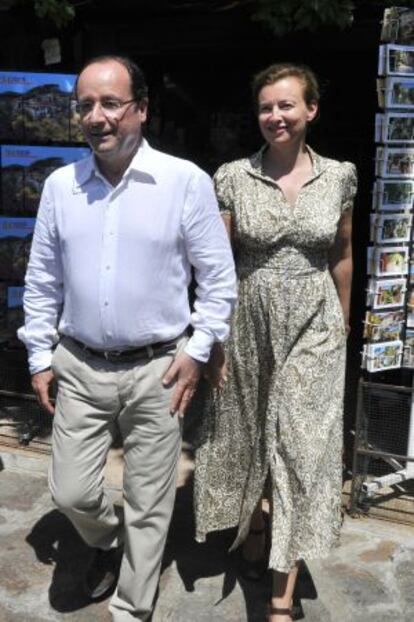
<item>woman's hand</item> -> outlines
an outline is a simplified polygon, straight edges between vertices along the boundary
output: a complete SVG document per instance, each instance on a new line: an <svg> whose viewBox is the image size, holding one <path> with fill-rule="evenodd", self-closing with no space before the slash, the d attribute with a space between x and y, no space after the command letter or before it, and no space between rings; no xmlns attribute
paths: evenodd
<svg viewBox="0 0 414 622"><path fill-rule="evenodd" d="M227 382L228 374L225 357L224 349L221 343L217 342L213 344L209 360L204 366L203 375L215 389L222 390Z"/></svg>

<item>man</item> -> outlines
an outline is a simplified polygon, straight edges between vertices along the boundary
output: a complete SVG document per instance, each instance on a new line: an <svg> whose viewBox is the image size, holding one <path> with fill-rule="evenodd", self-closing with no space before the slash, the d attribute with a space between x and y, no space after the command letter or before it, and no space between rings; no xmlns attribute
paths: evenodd
<svg viewBox="0 0 414 622"><path fill-rule="evenodd" d="M80 73L76 87L77 104L84 134L93 151L92 157L56 170L46 181L40 205L26 278L25 325L18 334L27 346L33 387L41 404L53 414L49 391L52 380L57 379L58 389L54 421L50 488L55 501L96 553L84 580L86 592L94 598L104 595L114 578L112 565L117 547L123 543L124 549L118 584L109 607L115 622L145 620L150 616L175 494L176 469L180 448L180 416L184 414L214 342L224 341L228 332L228 320L235 298L235 276L231 252L209 177L193 164L153 150L141 136L147 113L147 90L142 72L136 65L124 57L100 57L89 62ZM122 434L124 450L124 515L121 519L103 490L103 468L116 429ZM190 315L187 290L193 265L197 284L194 313ZM195 329L190 339L184 334L189 323Z"/></svg>

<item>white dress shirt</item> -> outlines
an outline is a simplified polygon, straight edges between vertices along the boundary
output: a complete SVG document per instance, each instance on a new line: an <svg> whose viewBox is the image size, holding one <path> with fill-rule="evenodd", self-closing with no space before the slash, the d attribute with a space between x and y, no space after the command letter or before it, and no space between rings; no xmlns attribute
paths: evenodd
<svg viewBox="0 0 414 622"><path fill-rule="evenodd" d="M206 362L213 342L227 339L229 329L228 320L236 297L235 272L230 245L219 213L211 179L193 163L154 150L144 140L119 184L115 188L101 175L92 156L56 170L46 180L39 208L27 272L24 298L25 324L17 333L28 349L30 372L35 373L50 366L53 347L61 334L68 335L95 349L115 350L146 345L176 338L192 323L194 332L186 347L186 352L199 361ZM191 279L192 265L197 283L194 313L190 313L187 289Z"/></svg>

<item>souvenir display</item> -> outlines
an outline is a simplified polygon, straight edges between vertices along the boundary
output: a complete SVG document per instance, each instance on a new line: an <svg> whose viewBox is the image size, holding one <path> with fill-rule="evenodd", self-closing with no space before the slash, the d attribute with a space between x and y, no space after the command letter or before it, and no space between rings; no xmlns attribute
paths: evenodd
<svg viewBox="0 0 414 622"><path fill-rule="evenodd" d="M381 112L375 116L375 139L377 143L375 166L376 179L373 189L372 207L374 211L370 216L370 245L367 251L367 270L369 277L366 302L369 308L366 312L363 336L367 343L364 347L362 365L371 373L407 366L414 368L414 250L413 231L414 177L414 9L393 7L385 9L381 38L384 43L379 49L379 55L377 87L378 103Z"/></svg>
<svg viewBox="0 0 414 622"><path fill-rule="evenodd" d="M23 284L39 202L45 179L58 168L86 157L90 154L89 148L80 144L85 142L80 130L79 117L72 99L76 76L72 74L0 71L0 299L0 341L3 346L24 347L16 339L16 329L23 324Z"/></svg>

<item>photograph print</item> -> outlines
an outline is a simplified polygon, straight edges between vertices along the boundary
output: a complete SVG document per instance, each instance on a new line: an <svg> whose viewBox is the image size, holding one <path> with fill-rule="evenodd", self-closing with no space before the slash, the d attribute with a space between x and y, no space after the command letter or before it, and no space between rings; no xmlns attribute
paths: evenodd
<svg viewBox="0 0 414 622"><path fill-rule="evenodd" d="M379 47L378 75L391 75L414 76L414 46L408 45L402 45L386 44Z"/></svg>
<svg viewBox="0 0 414 622"><path fill-rule="evenodd" d="M373 248L371 267L372 273L377 276L403 275L408 273L409 255L408 246L381 246Z"/></svg>
<svg viewBox="0 0 414 622"><path fill-rule="evenodd" d="M368 286L367 305L372 307L373 310L382 309L387 309L403 307L404 305L407 286L405 278L400 278L398 279L390 279L384 280L374 279L370 279Z"/></svg>
<svg viewBox="0 0 414 622"><path fill-rule="evenodd" d="M404 310L399 310L397 311L389 311L381 312L367 311L365 316L363 337L370 342L374 342L391 341L400 339L404 323Z"/></svg>
<svg viewBox="0 0 414 622"><path fill-rule="evenodd" d="M384 87L384 107L387 108L408 108L406 109L414 108L414 78L389 77L385 80Z"/></svg>
<svg viewBox="0 0 414 622"><path fill-rule="evenodd" d="M1 173L1 214L9 216L17 216L21 215L32 216L36 215L41 193L45 179L56 169L70 163L87 157L90 153L89 149L81 147L54 147L10 145L2 145L0 149Z"/></svg>
<svg viewBox="0 0 414 622"><path fill-rule="evenodd" d="M79 120L72 107L73 91L76 75L67 74L18 72L0 72L0 140L5 141L23 140L29 142L49 143L54 142L84 142L79 127Z"/></svg>
<svg viewBox="0 0 414 622"><path fill-rule="evenodd" d="M7 280L23 281L25 274L30 251L31 243L35 222L35 218L16 218L0 217L0 279Z"/></svg>
<svg viewBox="0 0 414 622"><path fill-rule="evenodd" d="M374 373L380 371L398 368L401 366L401 362L403 349L403 343L400 339L395 341L392 341L375 344L367 344L365 351L366 361L366 367L369 372Z"/></svg>
<svg viewBox="0 0 414 622"><path fill-rule="evenodd" d="M371 237L371 241L378 243L386 243L409 242L411 235L412 215L408 214L402 214L384 215L372 214Z"/></svg>
<svg viewBox="0 0 414 622"><path fill-rule="evenodd" d="M414 200L414 181L404 180L383 180L377 179L374 185L373 192L373 209L380 211L407 211L412 209Z"/></svg>
<svg viewBox="0 0 414 622"><path fill-rule="evenodd" d="M376 154L376 174L381 177L400 178L414 178L414 148L404 148L378 147Z"/></svg>
<svg viewBox="0 0 414 622"><path fill-rule="evenodd" d="M381 34L381 41L383 42L409 44L414 41L414 9L406 7L388 7L384 11Z"/></svg>
<svg viewBox="0 0 414 622"><path fill-rule="evenodd" d="M401 143L414 143L414 113L394 112L389 113L381 114L376 114L375 125L375 138L376 142L380 142L388 144L392 143L396 144Z"/></svg>

